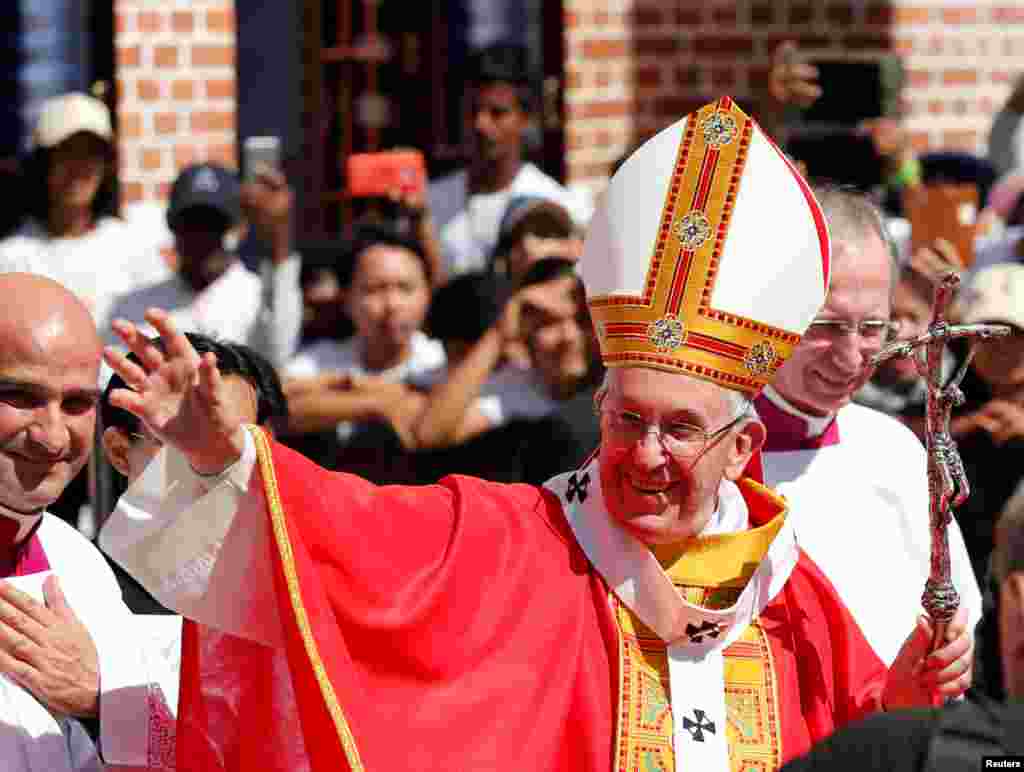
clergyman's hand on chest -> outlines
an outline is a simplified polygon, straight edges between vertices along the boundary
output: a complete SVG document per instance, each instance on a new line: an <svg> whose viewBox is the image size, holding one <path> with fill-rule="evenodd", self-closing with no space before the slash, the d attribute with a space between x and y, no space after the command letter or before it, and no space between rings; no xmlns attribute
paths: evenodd
<svg viewBox="0 0 1024 772"><path fill-rule="evenodd" d="M0 581L0 671L30 692L51 711L83 718L98 716L99 688L99 665L96 647L88 631L67 603L55 576L50 576L44 582L43 589L46 606L4 581Z"/></svg>

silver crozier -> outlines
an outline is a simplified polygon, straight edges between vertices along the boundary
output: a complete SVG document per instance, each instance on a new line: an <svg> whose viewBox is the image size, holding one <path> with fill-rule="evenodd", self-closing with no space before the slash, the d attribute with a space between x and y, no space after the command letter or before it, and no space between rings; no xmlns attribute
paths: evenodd
<svg viewBox="0 0 1024 772"><path fill-rule="evenodd" d="M952 509L963 504L971 493L962 462L949 430L951 410L964 402L964 396L959 387L974 355L974 347L978 339L1008 335L1011 329L1004 325L982 324L954 325L947 321L946 314L960 279L956 273L949 272L937 283L934 297L931 322L926 332L916 338L889 345L871 359L872 366L894 357L912 357L918 373L925 380L927 391L925 436L926 440L931 536L930 572L922 597L922 604L933 621L935 649L945 641L946 628L959 606L959 596L951 580L950 560L947 528L952 516ZM942 383L942 362L946 344L956 338L971 338L967 354L957 370L946 384Z"/></svg>

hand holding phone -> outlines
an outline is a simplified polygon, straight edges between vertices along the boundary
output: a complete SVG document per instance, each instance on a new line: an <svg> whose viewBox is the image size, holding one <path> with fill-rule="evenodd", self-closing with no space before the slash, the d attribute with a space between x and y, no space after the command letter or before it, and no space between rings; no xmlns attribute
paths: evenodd
<svg viewBox="0 0 1024 772"><path fill-rule="evenodd" d="M346 160L346 174L349 194L354 197L384 197L398 193L405 196L419 196L426 188L426 170L423 154L415 149L374 153L353 154Z"/></svg>
<svg viewBox="0 0 1024 772"><path fill-rule="evenodd" d="M250 136L243 141L243 154L244 182L252 182L262 170L270 169L275 170L280 168L281 156L280 138L274 136Z"/></svg>
<svg viewBox="0 0 1024 772"><path fill-rule="evenodd" d="M801 108L810 107L822 94L822 89L818 81L818 69L806 60L793 41L785 41L778 47L773 55L769 76L769 96L781 105L794 105Z"/></svg>
<svg viewBox="0 0 1024 772"><path fill-rule="evenodd" d="M923 248L931 248L938 239L943 239L954 247L963 266L970 267L975 259L974 246L978 208L978 190L973 184L954 184L942 183L909 187L904 190L903 197L904 212L911 225L912 254Z"/></svg>

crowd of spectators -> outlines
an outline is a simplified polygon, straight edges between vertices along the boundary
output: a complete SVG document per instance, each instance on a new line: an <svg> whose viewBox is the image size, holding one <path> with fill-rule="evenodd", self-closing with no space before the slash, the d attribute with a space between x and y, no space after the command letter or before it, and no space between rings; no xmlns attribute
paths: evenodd
<svg viewBox="0 0 1024 772"><path fill-rule="evenodd" d="M538 481L583 459L597 441L591 398L603 376L581 287L573 272L593 202L557 183L527 159L524 139L534 102L523 49L499 44L480 52L464 89L470 113L466 165L420 190L397 190L354 224L349 240L316 241L294 231L292 190L280 171L266 166L241 180L235 171L211 162L182 168L171 189L164 233L118 216L111 118L102 103L78 93L50 100L41 113L24 170L28 186L24 217L17 231L0 242L0 270L38 272L62 283L86 301L107 340L115 317L140 322L147 307L166 307L183 328L249 347L280 373L290 413L276 425L282 439L331 468L355 470L377 482L432 481L447 473L469 472L496 479ZM953 152L917 153L898 117L882 116L850 127L850 136L869 139L883 174L871 193L886 212L897 280L893 297L894 338L918 336L929 323L934 280L947 269L961 272L965 283L956 312L964 319L1011 324L1013 336L981 347L968 368L965 404L955 412L951 428L960 445L973 492L958 517L979 577L984 577L995 517L1017 486L1024 433L1021 271L1024 172L1019 171L1022 82L993 121L988 155ZM911 203L917 192L945 186L975 188L977 209L967 215L974 244L966 252L943 238L924 244L911 231ZM787 108L811 106L823 93L815 67L790 43L778 48L758 118L785 141ZM858 402L898 417L923 437L925 389L912 361L890 359L855 397ZM55 509L73 524L89 505L85 472ZM949 353L943 368L947 378L968 355L964 346ZM175 249L171 260L159 249L169 233ZM258 254L240 255L242 242Z"/></svg>
<svg viewBox="0 0 1024 772"><path fill-rule="evenodd" d="M498 44L478 54L466 84L469 137L465 166L419 190L393 190L387 216L363 217L346 241L315 241L294 230L292 190L278 169L263 168L241 180L235 171L211 162L182 168L170 192L164 233L119 216L111 118L101 102L77 93L50 100L41 112L23 169L26 182L23 219L15 232L0 242L0 270L37 272L63 283L84 300L107 339L113 318L141 321L148 306L166 307L184 328L252 347L280 372L291 411L279 434L329 467L354 467L375 480L425 480L449 472L474 471L506 480L525 474L520 458L545 459L526 480L576 464L596 436L592 409L579 409L602 378L581 288L572 276L593 202L556 182L527 159L524 139L535 101L522 48ZM1018 268L1024 249L1024 171L1020 171L1023 83L1018 85L992 123L988 153L916 152L897 116L880 116L850 128L850 135L870 139L883 175L871 193L886 210L898 276L892 306L899 338L920 334L929 321L934 279L945 270L962 271L965 285L957 311L965 318L1012 324L1015 334L1007 341L983 346L968 369L967 402L953 415L952 434L960 442L974 493L959 516L978 573L983 576L995 517L1016 486L1023 422ZM976 189L977 210L968 214L974 241L967 255L945 239L923 244L912 234L909 207L916 190L965 185ZM815 67L788 42L778 49L757 116L785 141L787 108L810 106L823 95ZM913 362L894 360L883 365L855 399L923 431L924 389ZM87 499L84 474L57 509L74 523ZM539 455L526 438L536 431L567 438L564 450ZM961 347L946 357L947 376L967 354ZM171 260L159 248L169 233L175 249ZM240 255L240 244L255 245L258 255Z"/></svg>

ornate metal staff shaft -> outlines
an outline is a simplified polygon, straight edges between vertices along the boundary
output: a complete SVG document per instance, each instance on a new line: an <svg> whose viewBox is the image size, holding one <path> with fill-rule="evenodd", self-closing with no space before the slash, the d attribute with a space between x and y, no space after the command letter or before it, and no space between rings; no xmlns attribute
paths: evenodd
<svg viewBox="0 0 1024 772"><path fill-rule="evenodd" d="M976 340L1010 334L1009 326L988 324L950 325L945 316L961 278L951 271L943 277L936 287L931 320L927 332L919 337L890 345L873 357L869 365L874 366L892 357L912 357L919 375L925 380L927 391L925 437L926 437L931 539L930 572L922 597L922 605L932 619L935 633L933 648L939 648L945 641L946 629L959 605L959 596L952 582L947 531L953 508L958 507L968 498L970 490L962 462L949 430L951 410L965 401L960 386L973 357ZM942 360L946 345L954 338L972 338L967 355L947 384L942 383Z"/></svg>

